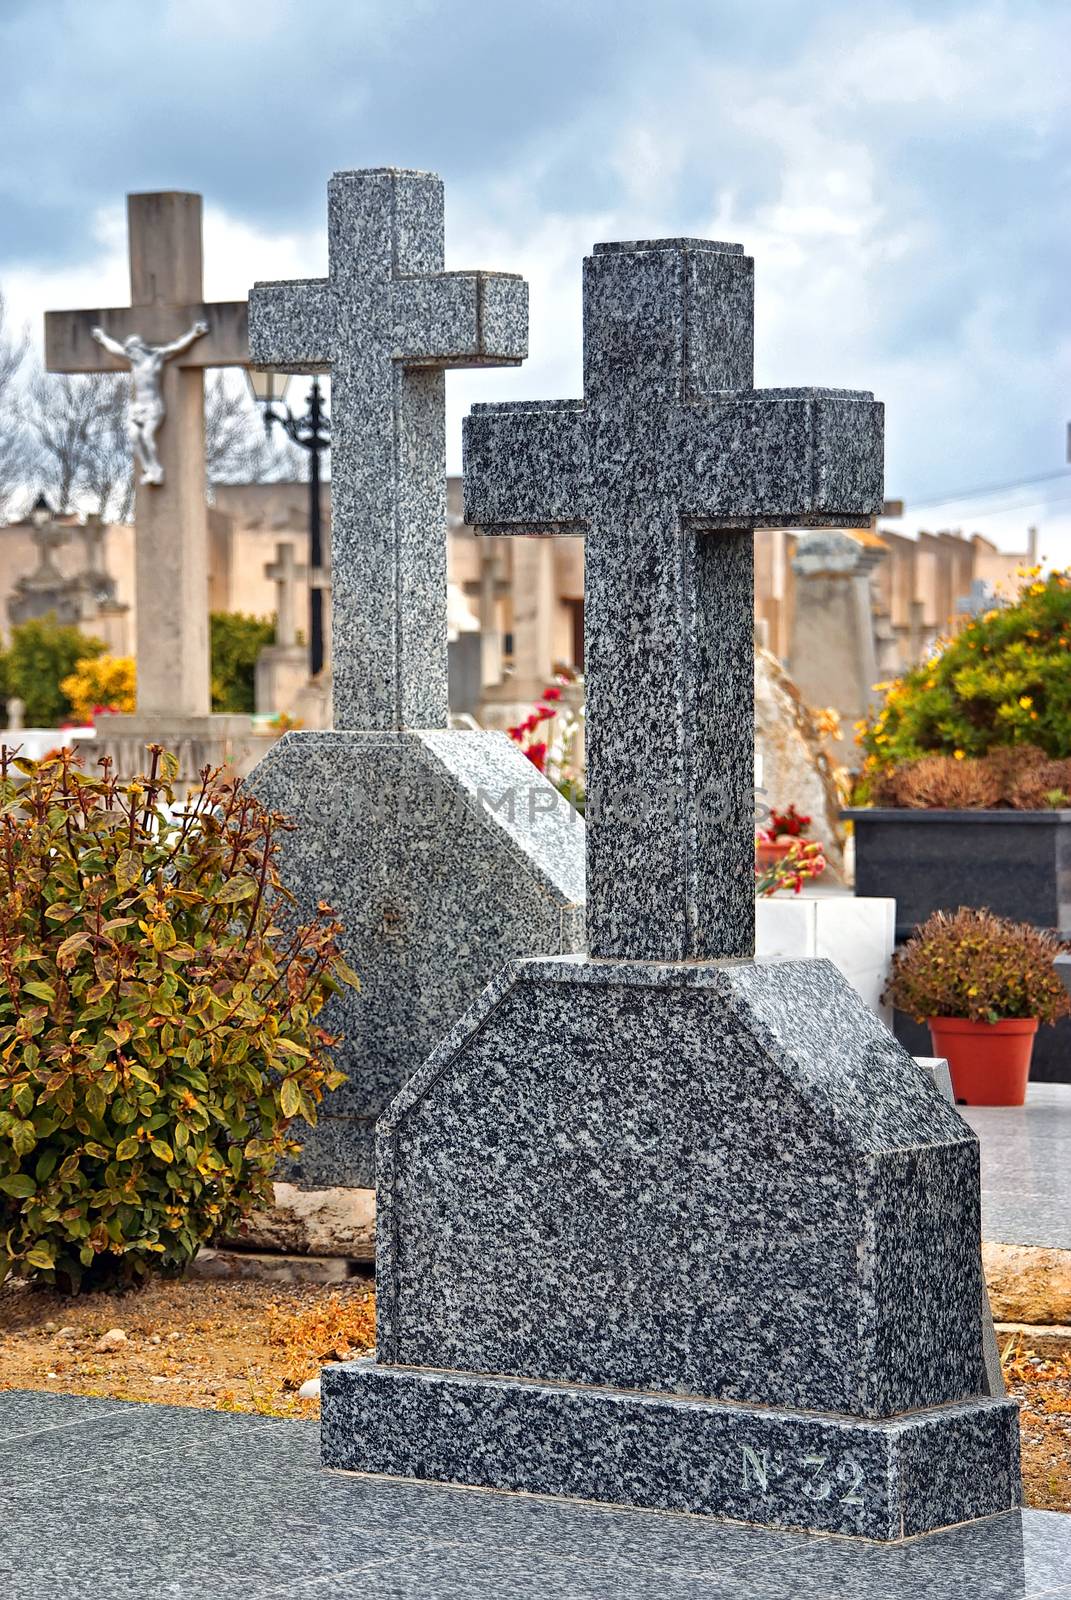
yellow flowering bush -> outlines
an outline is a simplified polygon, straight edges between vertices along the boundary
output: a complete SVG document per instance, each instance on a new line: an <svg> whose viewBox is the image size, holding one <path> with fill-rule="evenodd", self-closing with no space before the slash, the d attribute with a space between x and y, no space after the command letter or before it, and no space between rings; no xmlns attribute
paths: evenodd
<svg viewBox="0 0 1071 1600"><path fill-rule="evenodd" d="M884 686L884 704L857 728L857 740L865 753L864 772L871 775L927 755L942 754L960 762L1002 746L1033 745L1055 760L1071 755L1071 574L1060 570L1043 577L1031 568L1014 603L973 619L943 645L935 657Z"/></svg>
<svg viewBox="0 0 1071 1600"><path fill-rule="evenodd" d="M103 655L96 658L79 660L71 673L61 680L60 689L70 703L74 719L84 724L92 723L97 712L104 711L131 713L135 710L135 663L133 658Z"/></svg>

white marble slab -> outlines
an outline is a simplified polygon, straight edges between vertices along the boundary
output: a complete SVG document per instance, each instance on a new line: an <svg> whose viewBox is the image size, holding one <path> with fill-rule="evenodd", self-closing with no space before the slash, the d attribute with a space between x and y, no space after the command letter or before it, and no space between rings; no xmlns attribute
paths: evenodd
<svg viewBox="0 0 1071 1600"><path fill-rule="evenodd" d="M811 894L804 892L798 895L783 894L756 901L756 954L764 958L826 957L832 961L868 1006L889 1023L892 1011L879 1000L894 949L895 903L894 898L859 898L847 895Z"/></svg>

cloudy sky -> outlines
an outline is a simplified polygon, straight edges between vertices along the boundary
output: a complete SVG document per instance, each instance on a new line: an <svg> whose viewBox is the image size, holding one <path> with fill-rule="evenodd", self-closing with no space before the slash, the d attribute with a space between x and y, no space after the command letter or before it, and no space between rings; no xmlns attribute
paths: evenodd
<svg viewBox="0 0 1071 1600"><path fill-rule="evenodd" d="M694 234L742 241L757 260L757 383L872 387L888 404L887 492L909 502L908 527L965 526L1018 548L1026 524L1036 522L1050 558L1071 561L1071 470L1064 462L1071 393L1069 238L1071 9L1064 0L888 0L870 7L853 0L190 0L0 0L0 57L7 65L0 118L0 287L37 338L43 308L126 302L123 194L130 189L201 190L206 202L206 286L210 298L243 296L252 280L325 271L325 179L337 168L391 164L436 169L447 181L447 264L521 270L532 283L531 360L519 371L450 375L449 465L458 465L461 416L474 398L552 397L580 393L579 261L597 239ZM1030 480L996 495L972 491Z"/></svg>

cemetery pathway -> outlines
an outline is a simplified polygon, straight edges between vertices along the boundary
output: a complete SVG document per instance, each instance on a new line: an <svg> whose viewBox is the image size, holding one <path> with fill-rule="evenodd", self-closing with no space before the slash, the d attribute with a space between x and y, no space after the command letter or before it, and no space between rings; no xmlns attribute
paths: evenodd
<svg viewBox="0 0 1071 1600"><path fill-rule="evenodd" d="M6 1517L0 1548L0 1587L6 1599L123 1600L353 1600L473 1600L536 1596L543 1600L729 1600L811 1600L834 1595L841 1600L953 1600L1071 1600L1071 1517L1036 1511L1008 1514L895 1547L764 1531L690 1517L322 1472L317 1425L79 1397L12 1391L0 1394L0 1484Z"/></svg>
<svg viewBox="0 0 1071 1600"><path fill-rule="evenodd" d="M1071 1250L1071 1084L1032 1083L1024 1107L960 1107L962 1114L979 1135L981 1146L982 1200L982 1237L987 1241Z"/></svg>

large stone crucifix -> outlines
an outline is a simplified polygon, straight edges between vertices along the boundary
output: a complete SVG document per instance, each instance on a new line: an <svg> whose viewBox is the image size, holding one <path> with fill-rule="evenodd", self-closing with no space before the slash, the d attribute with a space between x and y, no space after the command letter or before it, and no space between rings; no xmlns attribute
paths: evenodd
<svg viewBox="0 0 1071 1600"><path fill-rule="evenodd" d="M134 388L128 429L142 468L136 491L137 709L139 718L160 719L161 728L179 718L204 718L210 711L206 481L204 454L204 369L248 363L246 302L204 303L202 273L202 203L200 194L167 192L128 195L127 202L131 303L121 308L47 312L45 319L46 365L51 372L98 373L131 368Z"/></svg>
<svg viewBox="0 0 1071 1600"><path fill-rule="evenodd" d="M333 699L335 728L370 730L445 727L448 718L444 440L444 372L448 368L519 364L527 352L527 284L517 275L482 271L444 272L443 184L434 174L386 169L336 173L328 185L329 273L327 279L256 284L250 298L251 334L257 365L292 372L331 372L332 386Z"/></svg>
<svg viewBox="0 0 1071 1600"><path fill-rule="evenodd" d="M882 409L869 394L837 390L753 388L753 264L741 247L689 239L598 245L584 266L584 401L475 406L465 425L465 515L485 533L585 533L588 806L587 937L592 956L674 960L750 955L754 950L753 659L753 531L755 527L857 525L882 505Z"/></svg>

